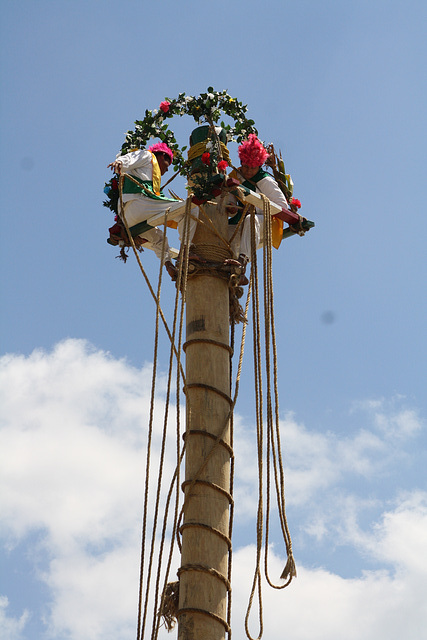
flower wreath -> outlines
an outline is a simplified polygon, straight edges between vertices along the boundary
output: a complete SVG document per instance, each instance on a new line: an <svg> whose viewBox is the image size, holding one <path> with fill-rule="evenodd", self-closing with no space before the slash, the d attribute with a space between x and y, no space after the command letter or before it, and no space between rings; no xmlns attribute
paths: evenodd
<svg viewBox="0 0 427 640"><path fill-rule="evenodd" d="M181 92L176 99L165 98L160 104L158 109L146 110L144 120L135 120L135 130L127 131L125 141L121 148L121 156L136 148L145 148L149 140L157 138L173 150L173 168L182 175L189 175L190 169L190 163L184 160L183 154L187 146L180 147L176 141L174 133L164 121L175 116L191 115L199 125L205 122L213 126L218 123L222 112L234 121L234 127L221 121L221 127L226 131L227 141L241 142L251 133L257 134L254 121L246 118L247 106L230 96L227 91L217 92L212 87L208 87L207 92L202 94L198 97L188 96ZM209 174L219 172L224 173L228 163L214 152L204 153L202 157L202 162ZM118 181L115 175L105 186L104 191L108 198L103 204L117 214L118 194ZM199 189L207 188L204 183Z"/></svg>
<svg viewBox="0 0 427 640"><path fill-rule="evenodd" d="M125 141L121 148L121 156L136 148L145 148L149 140L157 138L174 152L172 164L176 172L189 177L193 163L184 159L183 154L187 147L178 145L174 133L164 121L175 116L191 115L197 124L208 123L213 131L223 112L234 121L234 127L221 121L220 125L225 133L228 142L233 141L240 143L252 134L258 134L254 121L246 118L247 106L230 96L226 90L218 92L210 87L198 97L190 96L180 93L176 99L165 98L160 104L158 109L146 110L144 120L135 120L135 130L127 131ZM201 201L206 200L211 194L213 189L222 181L229 162L221 156L218 138L215 133L210 133L205 149L200 159L198 174L192 177L192 193ZM302 206L298 199L292 198L293 186L291 176L285 173L283 160L276 155L272 144L267 147L270 156L266 163L273 171L274 176L289 202L292 210L296 211ZM111 180L105 184L104 193L108 196L103 204L117 215L119 194L117 176L113 176Z"/></svg>

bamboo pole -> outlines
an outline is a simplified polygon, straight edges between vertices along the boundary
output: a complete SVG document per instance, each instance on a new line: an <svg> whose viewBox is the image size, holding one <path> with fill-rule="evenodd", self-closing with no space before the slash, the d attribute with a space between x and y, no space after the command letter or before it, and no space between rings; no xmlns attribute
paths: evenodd
<svg viewBox="0 0 427 640"><path fill-rule="evenodd" d="M229 300L228 282L214 275L201 274L188 280L186 310L186 377L187 391L191 412L187 412L186 429L186 453L184 490L186 497L183 519L179 598L178 640L224 640L227 629L227 587L229 540L230 447L230 431L227 419L230 408ZM222 203L205 205L205 211L221 235L226 236L227 220ZM220 246L221 242L207 225L198 225L193 241L196 246L205 244ZM204 466L205 460L221 433L223 442L215 447L213 454ZM193 482L201 466L203 470L194 484Z"/></svg>

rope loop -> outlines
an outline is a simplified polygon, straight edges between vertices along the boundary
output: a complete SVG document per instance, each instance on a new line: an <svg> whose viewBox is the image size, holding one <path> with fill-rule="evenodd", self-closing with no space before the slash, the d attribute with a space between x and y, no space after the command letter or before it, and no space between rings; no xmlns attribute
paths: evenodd
<svg viewBox="0 0 427 640"><path fill-rule="evenodd" d="M215 614L209 611L203 609L186 607L188 608L179 609L178 614L178 619L182 615L189 613L198 613L209 617L215 620L223 625L227 633L229 634L231 633L231 629L227 621Z"/></svg>

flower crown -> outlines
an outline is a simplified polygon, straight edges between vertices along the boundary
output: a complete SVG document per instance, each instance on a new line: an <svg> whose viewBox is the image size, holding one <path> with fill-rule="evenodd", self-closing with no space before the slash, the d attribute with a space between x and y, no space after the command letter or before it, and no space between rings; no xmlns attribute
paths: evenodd
<svg viewBox="0 0 427 640"><path fill-rule="evenodd" d="M162 141L151 146L148 150L153 153L163 153L169 156L171 163L173 162L173 151L164 143Z"/></svg>
<svg viewBox="0 0 427 640"><path fill-rule="evenodd" d="M241 163L250 167L258 167L262 166L269 156L268 152L259 140L255 134L249 134L248 139L239 146L238 153Z"/></svg>

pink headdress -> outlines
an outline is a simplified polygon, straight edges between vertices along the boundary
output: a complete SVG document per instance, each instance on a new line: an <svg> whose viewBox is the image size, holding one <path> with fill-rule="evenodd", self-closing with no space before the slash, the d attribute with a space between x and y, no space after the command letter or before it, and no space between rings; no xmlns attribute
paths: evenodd
<svg viewBox="0 0 427 640"><path fill-rule="evenodd" d="M153 145L147 149L153 153L163 153L169 156L172 164L173 160L173 152L165 143L161 142Z"/></svg>
<svg viewBox="0 0 427 640"><path fill-rule="evenodd" d="M269 154L255 134L249 134L248 139L239 146L238 153L241 163L250 167L261 167L267 159Z"/></svg>

